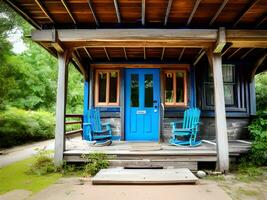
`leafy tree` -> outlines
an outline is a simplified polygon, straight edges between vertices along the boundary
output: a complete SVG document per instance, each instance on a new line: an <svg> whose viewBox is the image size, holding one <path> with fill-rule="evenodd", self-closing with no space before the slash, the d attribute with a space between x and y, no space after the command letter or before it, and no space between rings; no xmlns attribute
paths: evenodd
<svg viewBox="0 0 267 200"><path fill-rule="evenodd" d="M18 30L24 34L22 35L29 35L32 28L27 22L0 0L0 82L0 109L10 106L28 110L34 110L43 109L51 112L55 111L56 90L57 84L57 60L43 48L26 37L22 38L27 46L27 50L21 54L14 54L12 51L12 46L7 38L13 32ZM82 77L72 65L70 65L69 75L68 96L68 112L73 113L75 112L82 113L82 104L83 84Z"/></svg>
<svg viewBox="0 0 267 200"><path fill-rule="evenodd" d="M267 115L267 72L264 72L259 74L255 77L256 87L256 92L257 108L258 114L265 115Z"/></svg>

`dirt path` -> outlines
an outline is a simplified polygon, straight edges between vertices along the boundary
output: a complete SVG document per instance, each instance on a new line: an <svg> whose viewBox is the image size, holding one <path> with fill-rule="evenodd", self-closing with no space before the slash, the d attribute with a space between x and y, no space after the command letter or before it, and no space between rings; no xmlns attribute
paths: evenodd
<svg viewBox="0 0 267 200"><path fill-rule="evenodd" d="M209 181L201 181L195 185L92 185L90 179L76 178L61 178L56 184L52 185L46 189L35 195L30 198L30 200L58 200L62 199L67 200L89 200L87 199L94 200L136 200L140 199L145 200L175 200L179 199L196 200L196 199L201 200L232 200L216 183Z"/></svg>
<svg viewBox="0 0 267 200"><path fill-rule="evenodd" d="M15 162L28 158L36 154L37 153L36 149L42 149L44 148L48 150L54 150L54 140L49 140L45 141L39 142L19 146L1 151L0 158L0 168Z"/></svg>

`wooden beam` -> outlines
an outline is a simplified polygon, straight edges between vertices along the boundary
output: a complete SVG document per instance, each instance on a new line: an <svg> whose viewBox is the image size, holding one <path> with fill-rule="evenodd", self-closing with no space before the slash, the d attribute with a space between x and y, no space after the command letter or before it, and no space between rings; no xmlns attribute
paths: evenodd
<svg viewBox="0 0 267 200"><path fill-rule="evenodd" d="M198 55L196 59L193 64L195 67L197 64L205 54L205 50L203 48L200 53Z"/></svg>
<svg viewBox="0 0 267 200"><path fill-rule="evenodd" d="M30 17L21 7L22 6L18 6L13 0L4 0L7 4L17 12L27 21L34 27L38 29L41 29L41 26Z"/></svg>
<svg viewBox="0 0 267 200"><path fill-rule="evenodd" d="M77 23L72 14L66 2L64 1L66 0L61 0L62 3L68 13L74 24L78 24Z"/></svg>
<svg viewBox="0 0 267 200"><path fill-rule="evenodd" d="M261 16L259 20L256 24L255 28L257 28L261 26L261 24L263 24L267 19L267 14L265 14L267 13L263 14L263 16Z"/></svg>
<svg viewBox="0 0 267 200"><path fill-rule="evenodd" d="M218 30L214 29L58 29L58 38L63 42L67 42L86 41L90 40L94 41L98 40L123 41L160 40L186 40L186 41L190 40L206 42L217 42L217 34ZM47 42L51 41L51 30L37 30L32 32L32 38L34 41ZM235 35L232 36L232 32L227 31L230 36L235 37Z"/></svg>
<svg viewBox="0 0 267 200"><path fill-rule="evenodd" d="M119 23L121 23L121 19L119 7L118 2L117 0L113 0L115 9L118 22Z"/></svg>
<svg viewBox="0 0 267 200"><path fill-rule="evenodd" d="M231 55L229 55L227 59L229 60L231 58L242 49L240 48L238 48L238 49L234 51Z"/></svg>
<svg viewBox="0 0 267 200"><path fill-rule="evenodd" d="M144 46L143 50L144 54L144 60L146 60L146 48Z"/></svg>
<svg viewBox="0 0 267 200"><path fill-rule="evenodd" d="M51 44L58 53L63 53L65 48L64 48L63 44L59 41L57 42L51 43Z"/></svg>
<svg viewBox="0 0 267 200"><path fill-rule="evenodd" d="M209 23L210 26L213 24L222 11L226 5L229 0L224 0L223 2L213 17Z"/></svg>
<svg viewBox="0 0 267 200"><path fill-rule="evenodd" d="M55 140L55 152L54 157L55 161L55 165L60 166L63 164L63 156L65 148L65 135L64 137L65 129L65 124L66 104L67 91L68 73L68 64L67 62L69 53L70 52L66 51L62 54L58 54L58 77L57 90L56 111L56 119Z"/></svg>
<svg viewBox="0 0 267 200"><path fill-rule="evenodd" d="M223 56L229 51L232 46L232 44L229 44L226 48L221 54ZM226 45L227 45L227 44L226 43Z"/></svg>
<svg viewBox="0 0 267 200"><path fill-rule="evenodd" d="M185 48L183 48L179 56L179 62L182 58L183 54L185 50Z"/></svg>
<svg viewBox="0 0 267 200"><path fill-rule="evenodd" d="M58 32L58 39L63 42L68 42L69 45L77 45L74 47L83 46L94 46L92 45L100 46L106 44L108 48L112 46L117 47L139 47L143 46L150 47L163 47L161 46L170 47L189 47L206 48L211 46L217 41L218 35L218 30L214 29L60 29ZM232 48L252 48L254 47L263 48L267 47L267 30L226 30L225 33L227 43L232 43ZM38 42L51 42L52 38L52 30L37 30L32 32L32 40Z"/></svg>
<svg viewBox="0 0 267 200"><path fill-rule="evenodd" d="M267 53L265 50L265 53L256 61L254 66L253 67L251 75L251 83L253 81L258 68L262 65L267 57Z"/></svg>
<svg viewBox="0 0 267 200"><path fill-rule="evenodd" d="M58 39L58 34L56 29L52 29L52 41L51 45L58 53L62 54L65 50L65 48L61 41Z"/></svg>
<svg viewBox="0 0 267 200"><path fill-rule="evenodd" d="M80 61L81 57L81 56L78 50L79 49L75 49L75 53L76 53Z"/></svg>
<svg viewBox="0 0 267 200"><path fill-rule="evenodd" d="M225 110L224 89L223 83L222 66L222 59L221 55L217 54L214 54L211 49L209 50L208 51L208 56L210 61L212 65L213 73L214 90L215 110L215 128L216 132L217 162L217 167L219 171L223 172L227 172L229 169L229 159L228 138L227 132L226 115Z"/></svg>
<svg viewBox="0 0 267 200"><path fill-rule="evenodd" d="M86 53L92 62L93 59L90 53L85 46L84 49Z"/></svg>
<svg viewBox="0 0 267 200"><path fill-rule="evenodd" d="M124 55L126 60L128 60L127 52L125 47L123 47Z"/></svg>
<svg viewBox="0 0 267 200"><path fill-rule="evenodd" d="M220 27L218 31L218 36L214 50L214 53L221 53L224 48L226 44L225 28L224 27Z"/></svg>
<svg viewBox="0 0 267 200"><path fill-rule="evenodd" d="M261 0L250 0L249 4L248 4L245 8L240 14L235 21L235 24L234 22L233 27L236 27L237 25L247 13L249 10L250 12L250 8L251 9Z"/></svg>
<svg viewBox="0 0 267 200"><path fill-rule="evenodd" d="M196 0L196 1L194 5L193 9L190 14L189 18L187 22L187 24L188 26L191 22L198 7L201 1L202 0Z"/></svg>
<svg viewBox="0 0 267 200"><path fill-rule="evenodd" d="M47 10L44 4L44 3L39 0L35 0L36 3L42 11L52 23L56 23L54 21Z"/></svg>
<svg viewBox="0 0 267 200"><path fill-rule="evenodd" d="M142 0L142 24L144 27L145 23L145 16L146 8L146 4L145 0Z"/></svg>
<svg viewBox="0 0 267 200"><path fill-rule="evenodd" d="M97 27L99 27L99 23L93 8L91 0L87 0L88 4L94 19Z"/></svg>
<svg viewBox="0 0 267 200"><path fill-rule="evenodd" d="M72 53L72 57L74 61L77 65L80 71L83 75L85 80L87 80L88 76L87 75L86 70L84 66L81 61L81 59L77 50L76 51Z"/></svg>
<svg viewBox="0 0 267 200"><path fill-rule="evenodd" d="M168 3L165 16L164 23L165 27L167 25L169 16L171 9L173 0L169 0Z"/></svg>
<svg viewBox="0 0 267 200"><path fill-rule="evenodd" d="M106 56L108 60L109 62L110 60L110 58L106 48L105 46L104 49Z"/></svg>
<svg viewBox="0 0 267 200"><path fill-rule="evenodd" d="M246 53L242 55L240 59L242 60L243 59L255 49L256 48L252 48L250 49L246 52Z"/></svg>
<svg viewBox="0 0 267 200"><path fill-rule="evenodd" d="M162 61L164 57L165 51L165 47L162 48L161 61Z"/></svg>

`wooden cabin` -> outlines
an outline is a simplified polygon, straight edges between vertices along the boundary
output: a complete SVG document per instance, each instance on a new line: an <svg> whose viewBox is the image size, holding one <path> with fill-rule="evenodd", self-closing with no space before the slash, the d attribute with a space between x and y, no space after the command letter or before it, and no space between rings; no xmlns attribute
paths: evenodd
<svg viewBox="0 0 267 200"><path fill-rule="evenodd" d="M185 161L217 161L218 169L223 172L229 170L229 156L235 156L247 151L249 142L243 141L249 138L247 128L250 121L256 112L254 75L266 69L267 25L267 0L136 0L132 1L128 0L4 0L8 4L34 27L31 38L58 58L58 79L56 113L56 146L55 159L57 164L61 164L63 160L74 161L83 153L92 151L84 144L76 143L71 152L67 149L65 130L65 123L66 117L73 116L65 113L68 76L68 65L71 61L84 78L84 117L90 108L100 107L102 119L110 121L113 129L114 140L132 142L136 141L161 142L167 150L156 153L141 152L135 154L125 150L125 143L116 145L105 149L125 158L126 154L134 156L162 156L166 158L173 158ZM199 138L207 142L198 148L169 147L165 144L171 136L170 122L183 117L183 111L189 107L197 107L201 109L201 124ZM83 132L83 140L87 139L86 132ZM117 150L122 146L121 151Z"/></svg>

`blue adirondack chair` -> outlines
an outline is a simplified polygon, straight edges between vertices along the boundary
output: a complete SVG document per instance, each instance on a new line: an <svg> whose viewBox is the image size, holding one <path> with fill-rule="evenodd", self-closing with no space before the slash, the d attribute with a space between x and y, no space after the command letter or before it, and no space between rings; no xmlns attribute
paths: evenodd
<svg viewBox="0 0 267 200"><path fill-rule="evenodd" d="M83 123L86 133L88 137L89 141L104 142L111 139L112 137L112 132L111 128L110 123L101 123L100 114L100 113L99 109L90 109L88 112L86 123Z"/></svg>
<svg viewBox="0 0 267 200"><path fill-rule="evenodd" d="M189 108L184 112L184 116L183 121L173 122L171 122L172 130L172 137L169 141L170 144L178 146L180 145L184 145L197 146L201 144L201 141L197 141L197 137L200 121L200 110L197 108ZM180 124L180 129L178 125L178 124ZM182 138L183 140L179 139Z"/></svg>

